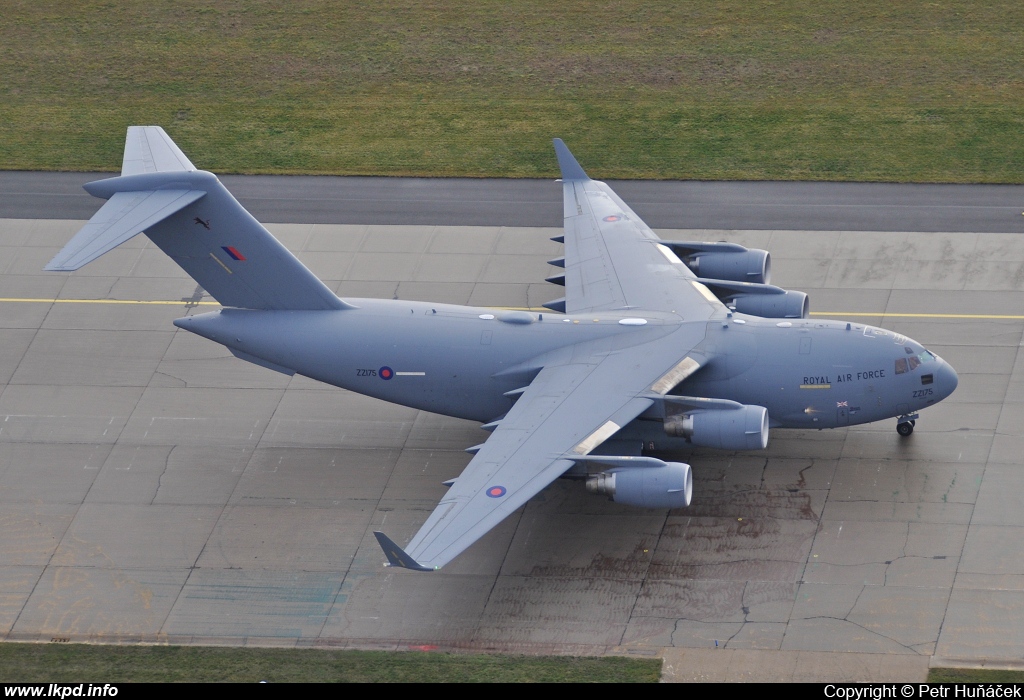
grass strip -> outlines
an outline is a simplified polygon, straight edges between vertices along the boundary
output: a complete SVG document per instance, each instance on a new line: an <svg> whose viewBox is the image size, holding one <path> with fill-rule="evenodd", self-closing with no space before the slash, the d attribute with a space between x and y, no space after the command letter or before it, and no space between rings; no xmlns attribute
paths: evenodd
<svg viewBox="0 0 1024 700"><path fill-rule="evenodd" d="M9 683L223 682L457 682L658 682L661 669L661 660L612 657L517 656L449 653L180 646L129 646L4 643L0 645L0 678Z"/></svg>
<svg viewBox="0 0 1024 700"><path fill-rule="evenodd" d="M131 124L162 124L199 166L219 172L551 177L557 174L549 139L561 135L595 176L609 178L755 179L993 182L1024 182L1024 80L1019 61L1024 15L1012 0L948 0L900 3L872 0L852 4L817 0L624 1L568 0L564 3L457 0L274 3L267 0L147 0L60 2L9 0L0 32L0 169L118 170L126 127Z"/></svg>
<svg viewBox="0 0 1024 700"><path fill-rule="evenodd" d="M1016 670L948 668L933 668L929 670L928 683L1024 683L1024 671Z"/></svg>

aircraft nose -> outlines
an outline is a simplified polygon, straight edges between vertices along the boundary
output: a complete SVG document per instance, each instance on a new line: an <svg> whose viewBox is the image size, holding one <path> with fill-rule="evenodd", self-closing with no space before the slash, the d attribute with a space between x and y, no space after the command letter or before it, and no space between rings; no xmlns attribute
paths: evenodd
<svg viewBox="0 0 1024 700"><path fill-rule="evenodd" d="M941 361L937 371L940 386L943 393L943 399L952 394L958 385L958 376L955 370L946 361Z"/></svg>

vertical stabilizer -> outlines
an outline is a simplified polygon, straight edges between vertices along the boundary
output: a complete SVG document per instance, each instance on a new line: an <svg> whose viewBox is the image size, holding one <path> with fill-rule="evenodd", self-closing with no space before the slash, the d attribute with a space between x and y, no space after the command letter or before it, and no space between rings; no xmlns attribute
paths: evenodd
<svg viewBox="0 0 1024 700"><path fill-rule="evenodd" d="M159 172L186 171L196 171L195 167L160 126L130 126L128 130L126 140L121 175L128 175Z"/></svg>
<svg viewBox="0 0 1024 700"><path fill-rule="evenodd" d="M349 308L239 204L213 174L197 170L160 127L129 127L122 176L89 183L84 187L90 194L109 200L44 269L55 271L73 271L138 234L143 232L223 306L271 310L320 310Z"/></svg>

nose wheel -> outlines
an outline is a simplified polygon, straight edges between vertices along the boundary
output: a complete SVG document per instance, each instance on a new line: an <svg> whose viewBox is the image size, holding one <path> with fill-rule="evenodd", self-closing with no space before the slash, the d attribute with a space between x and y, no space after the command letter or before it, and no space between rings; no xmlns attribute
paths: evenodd
<svg viewBox="0 0 1024 700"><path fill-rule="evenodd" d="M897 431L900 436L905 437L910 436L913 432L916 425L916 420L918 414L900 416L897 420Z"/></svg>

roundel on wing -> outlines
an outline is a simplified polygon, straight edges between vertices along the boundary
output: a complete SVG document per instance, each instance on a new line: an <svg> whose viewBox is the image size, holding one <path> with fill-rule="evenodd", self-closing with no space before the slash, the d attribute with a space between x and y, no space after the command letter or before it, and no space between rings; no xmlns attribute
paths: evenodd
<svg viewBox="0 0 1024 700"><path fill-rule="evenodd" d="M608 222L616 222L620 220L620 217L617 215L610 215L603 218L603 221Z"/></svg>
<svg viewBox="0 0 1024 700"><path fill-rule="evenodd" d="M378 371L378 376L385 380L389 380L394 377L394 372L391 368L387 366L382 366Z"/></svg>
<svg viewBox="0 0 1024 700"><path fill-rule="evenodd" d="M494 485L487 488L486 493L488 497L495 498L499 498L503 496L507 493L507 489L505 487L498 485Z"/></svg>

